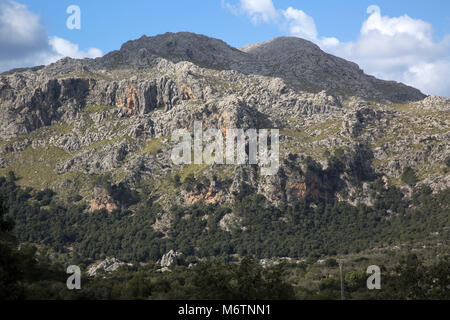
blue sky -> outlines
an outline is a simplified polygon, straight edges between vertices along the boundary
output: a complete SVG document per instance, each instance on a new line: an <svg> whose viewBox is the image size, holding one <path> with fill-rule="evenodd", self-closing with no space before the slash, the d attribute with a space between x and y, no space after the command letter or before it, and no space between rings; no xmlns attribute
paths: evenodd
<svg viewBox="0 0 450 320"><path fill-rule="evenodd" d="M45 27L50 35L55 35L80 44L81 48L96 47L105 52L118 49L123 42L140 37L142 34L154 35L166 32L189 31L219 38L234 46L239 47L251 43L261 42L285 34L278 26L265 24L254 25L244 16L234 15L222 7L221 0L175 0L157 1L129 0L125 1L85 0L24 0L19 2L27 5L31 11L39 14ZM302 10L314 18L320 33L347 41L353 40L358 36L361 25L367 17L366 10L370 5L377 4L385 14L391 16L400 16L404 14L430 22L433 26L438 38L450 33L450 0L411 1L403 0L347 0L343 1L329 0L301 1L274 0L274 4L280 8L296 7ZM74 3L81 8L82 18L82 30L68 30L65 23L68 16L65 9ZM230 0L229 4L238 3Z"/></svg>
<svg viewBox="0 0 450 320"><path fill-rule="evenodd" d="M49 62L63 55L71 55L75 57L94 56L118 49L124 41L138 38L143 34L152 35L168 32L189 31L219 38L236 47L267 40L282 35L299 36L315 42L326 51L356 62L368 73L384 78L405 82L417 87L426 93L450 96L450 85L445 83L450 73L450 0L411 1L401 0L348 0L344 1L328 0L305 1L273 0L184 0L148 1L138 0L116 1L92 0L0 0L0 49L12 46L13 39L2 39L2 28L5 35L8 25L2 20L1 11L11 5L25 16L25 11L37 18L32 28L28 26L25 30L40 38L46 34L49 39L48 44L37 43L34 47L26 49L22 45L16 50L30 50L30 54L22 59L0 57L0 69L30 65L34 62ZM66 7L75 4L81 8L81 30L69 30L66 26ZM366 10L372 5L378 6L370 14ZM380 47L393 48L376 54ZM367 26L366 31L361 31L365 22ZM415 35L425 33L425 38ZM402 48L398 43L406 43Z"/></svg>

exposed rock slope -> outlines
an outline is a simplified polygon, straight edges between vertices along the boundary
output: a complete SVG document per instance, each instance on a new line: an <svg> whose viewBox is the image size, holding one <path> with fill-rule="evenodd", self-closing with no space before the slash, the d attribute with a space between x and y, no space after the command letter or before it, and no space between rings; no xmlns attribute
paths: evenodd
<svg viewBox="0 0 450 320"><path fill-rule="evenodd" d="M118 207L112 196L102 191L102 202L94 197L92 190L99 186L98 176L110 176L111 183L129 188L149 188L149 196L158 199L164 206L175 203L188 204L201 200L211 202L231 200L242 180L275 203L300 199L320 193L305 176L305 158L312 157L326 168L328 155L338 151L346 169L344 179L349 201L370 201L366 192L352 186L377 172L393 183L401 184L399 177L406 166L414 167L421 181L436 190L450 185L450 179L445 162L450 153L450 100L438 97L426 97L416 89L398 83L379 80L363 73L356 64L327 54L306 40L285 37L239 49L233 48L222 41L190 33L176 33L143 38L125 43L119 51L112 52L101 58L77 60L67 58L45 67L14 71L0 75L0 174L13 170L22 178L22 184L40 188L51 187L69 195L79 193L96 207ZM207 166L203 165L175 166L170 159L170 135L176 128L192 129L195 120L203 121L204 128L277 128L281 130L281 166L278 176L260 177L257 169L251 166ZM182 183L192 174L202 182L190 191L173 185L173 178L178 175ZM170 218L164 212L155 227L164 230L170 223Z"/></svg>

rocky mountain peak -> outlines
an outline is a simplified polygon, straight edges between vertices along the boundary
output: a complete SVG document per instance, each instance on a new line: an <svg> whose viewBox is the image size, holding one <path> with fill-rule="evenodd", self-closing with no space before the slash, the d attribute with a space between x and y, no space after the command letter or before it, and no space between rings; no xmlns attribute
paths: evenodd
<svg viewBox="0 0 450 320"><path fill-rule="evenodd" d="M319 46L310 41L296 37L278 37L265 42L244 46L241 50L272 66L282 65L287 70L279 70L278 72L290 73L291 67L295 67L293 71L298 71L297 78L302 78L301 73L309 73L313 71L317 73L325 73L330 76L339 74L343 75L350 74L356 78L362 75L365 76L357 64L329 54L321 50Z"/></svg>
<svg viewBox="0 0 450 320"><path fill-rule="evenodd" d="M314 43L297 37L278 37L266 42L246 46L240 49L235 48L220 40L189 32L178 33L167 33L151 37L143 36L136 40L125 42L119 51L115 51L107 55L101 60L103 65L109 67L119 65L127 67L134 66L140 67L154 64L155 59L162 58L175 63L183 61L188 61L202 67L224 70L234 70L247 75L252 74L281 78L294 88L306 91L317 92L324 90L333 94L342 95L352 94L365 98L380 100L389 100L394 102L417 101L426 97L418 90L399 83L380 80L366 74L359 68L357 64L329 54L323 51Z"/></svg>
<svg viewBox="0 0 450 320"><path fill-rule="evenodd" d="M263 56L290 55L295 54L299 52L307 52L311 54L317 54L323 51L317 45L310 41L297 37L277 37L265 42L257 43L244 46L240 50L247 53L258 56Z"/></svg>
<svg viewBox="0 0 450 320"><path fill-rule="evenodd" d="M357 96L363 98L382 101L401 102L416 101L423 100L426 96L416 89L397 82L380 80L366 74L354 63L326 53L313 43L306 40L294 37L279 37L263 43L249 45L239 49L233 47L221 40L189 32L167 33L150 37L144 36L136 40L129 41L123 44L119 50L111 52L103 57L95 59L75 59L65 58L44 68L27 69L30 74L41 74L45 77L50 78L72 73L79 74L106 72L117 70L133 70L156 66L160 60L164 60L176 63L185 61L190 62L200 67L217 70L233 70L245 75L260 75L268 77L283 79L285 83L295 90L316 93L323 91L335 96ZM7 75L15 75L10 71Z"/></svg>
<svg viewBox="0 0 450 320"><path fill-rule="evenodd" d="M251 55L266 65L271 67L270 75L275 75L298 87L314 91L324 90L340 94L349 91L356 95L366 98L384 99L397 102L406 101L417 101L426 97L418 90L393 81L384 81L365 74L356 63L334 56L323 51L315 44L307 40L296 37L279 37L265 42L246 46L240 49Z"/></svg>
<svg viewBox="0 0 450 320"><path fill-rule="evenodd" d="M170 60L174 62L187 61L193 62L203 66L223 68L228 69L233 63L249 60L248 55L237 49L230 46L221 40L189 32L179 32L177 33L167 33L158 35L151 37L143 36L136 40L129 41L123 44L120 50L128 59L134 62L137 60L144 60L152 55L162 57Z"/></svg>

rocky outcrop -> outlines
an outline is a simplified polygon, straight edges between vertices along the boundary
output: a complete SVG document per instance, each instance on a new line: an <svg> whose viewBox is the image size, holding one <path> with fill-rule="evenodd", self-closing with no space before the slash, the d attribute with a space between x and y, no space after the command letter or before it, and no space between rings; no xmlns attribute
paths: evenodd
<svg viewBox="0 0 450 320"><path fill-rule="evenodd" d="M109 212L111 212L119 208L118 207L118 206L110 195L106 189L96 187L93 192L94 196L95 197L91 200L90 207L90 211L93 212L99 210L105 209Z"/></svg>
<svg viewBox="0 0 450 320"><path fill-rule="evenodd" d="M43 69L40 74L28 72L24 74L16 74L0 77L0 100L1 104L0 123L0 139L10 139L17 136L26 134L43 127L52 125L62 120L67 121L76 121L85 106L93 105L117 107L121 115L129 116L146 114L158 108L163 108L166 112L182 101L195 100L196 96L203 97L203 92L194 93L194 89L182 82L178 83L164 76L158 79L148 80L131 80L113 81L91 78L73 78L57 79L48 77ZM45 79L43 84L41 78Z"/></svg>
<svg viewBox="0 0 450 320"><path fill-rule="evenodd" d="M370 125L375 124L379 121L384 118L392 118L392 112L389 113L385 111L378 110L374 110L368 107L363 107L352 112L346 115L344 119L344 129L348 133L353 137L357 137L361 135L362 131Z"/></svg>
<svg viewBox="0 0 450 320"><path fill-rule="evenodd" d="M63 105L76 109L85 105L85 100L88 93L89 83L89 79L67 79L59 80L45 77L44 80L37 79L35 74L28 78L20 74L12 74L14 75L0 77L0 103L1 107L0 118L0 138L5 139L9 139L16 136L25 134L44 126L48 126L60 120L64 111Z"/></svg>
<svg viewBox="0 0 450 320"><path fill-rule="evenodd" d="M167 268L179 265L184 265L185 263L185 257L183 253L179 252L175 252L174 250L170 250L170 251L163 255L160 262L161 267L167 267Z"/></svg>
<svg viewBox="0 0 450 320"><path fill-rule="evenodd" d="M87 271L88 276L94 277L100 275L108 274L113 272L117 270L123 265L133 266L131 265L133 264L127 264L115 258L106 258L106 259L89 267Z"/></svg>

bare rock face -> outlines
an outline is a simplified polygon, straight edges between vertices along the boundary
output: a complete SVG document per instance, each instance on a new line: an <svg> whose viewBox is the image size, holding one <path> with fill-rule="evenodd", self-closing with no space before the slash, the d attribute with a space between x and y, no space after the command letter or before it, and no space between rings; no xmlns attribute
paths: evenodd
<svg viewBox="0 0 450 320"><path fill-rule="evenodd" d="M119 55L124 63L139 65L144 65L150 63L154 57L164 57L174 62L189 61L205 66L220 68L226 68L234 65L240 62L251 62L251 57L239 50L230 46L221 40L210 38L206 36L185 32L178 33L167 33L151 37L142 36L140 39L126 42L121 48L119 52L114 52L104 57L107 62Z"/></svg>
<svg viewBox="0 0 450 320"><path fill-rule="evenodd" d="M103 274L108 274L113 272L117 270L121 266L126 264L126 263L123 262L115 258L106 258L106 259L102 261L99 263L93 265L87 270L87 274L92 277ZM131 265L132 264L128 264L126 265Z"/></svg>
<svg viewBox="0 0 450 320"><path fill-rule="evenodd" d="M315 86L327 90L345 90L364 97L375 97L395 101L417 101L426 97L419 90L394 82L383 81L367 75L354 63L325 53L316 45L306 40L295 37L280 37L264 43L247 46L239 50L228 45L222 41L191 33L182 32L180 33L168 33L152 37L144 36L137 40L125 43L118 52L105 56L104 60L108 61L120 57L124 64L142 65L151 64L152 58L157 57L163 57L173 62L189 61L201 66L230 70L235 70L245 74L256 74L282 78L287 82L299 87Z"/></svg>
<svg viewBox="0 0 450 320"><path fill-rule="evenodd" d="M115 106L120 110L122 115L128 116L149 114L147 113L158 108L163 108L168 111L181 102L203 97L203 92L191 87L182 81L176 82L166 77L150 80L146 79L134 80L108 81L103 79L81 78L53 79L46 74L46 69L42 69L41 74L26 72L22 74L13 74L0 77L0 99L2 112L0 114L0 139L7 139L26 134L43 127L52 125L62 120L74 121L86 105Z"/></svg>
<svg viewBox="0 0 450 320"><path fill-rule="evenodd" d="M0 100L2 112L0 114L0 138L10 138L19 135L28 133L41 127L50 125L61 119L63 111L62 105L83 107L88 92L89 80L85 79L67 79L59 80L46 77L37 81L34 74L29 79L20 74L12 74L14 75L0 77Z"/></svg>
<svg viewBox="0 0 450 320"><path fill-rule="evenodd" d="M424 99L416 102L416 105L428 110L443 111L450 111L450 98L446 98L437 96L429 96Z"/></svg>
<svg viewBox="0 0 450 320"><path fill-rule="evenodd" d="M354 137L358 137L367 126L374 124L381 120L381 119L386 118L385 112L378 110L374 110L368 107L365 107L357 109L352 113L348 114L345 119L346 131Z"/></svg>
<svg viewBox="0 0 450 320"><path fill-rule="evenodd" d="M354 63L325 53L316 45L306 40L295 37L279 37L263 43L247 46L241 49L262 61L268 66L272 67L270 75L279 77L288 82L297 84L300 86L315 86L329 91L336 90L344 90L353 92L354 95L367 98L369 97L394 101L417 101L426 97L420 91L404 85L394 82L383 81L367 75Z"/></svg>
<svg viewBox="0 0 450 320"><path fill-rule="evenodd" d="M95 189L94 187L94 197L91 201L90 207L90 211L92 212L103 209L108 210L106 211L111 212L119 208L112 198L105 189L96 187Z"/></svg>
<svg viewBox="0 0 450 320"><path fill-rule="evenodd" d="M162 268L167 267L171 267L179 265L183 265L185 262L185 257L183 253L175 252L174 250L170 250L168 253L164 254L161 260L160 264Z"/></svg>

